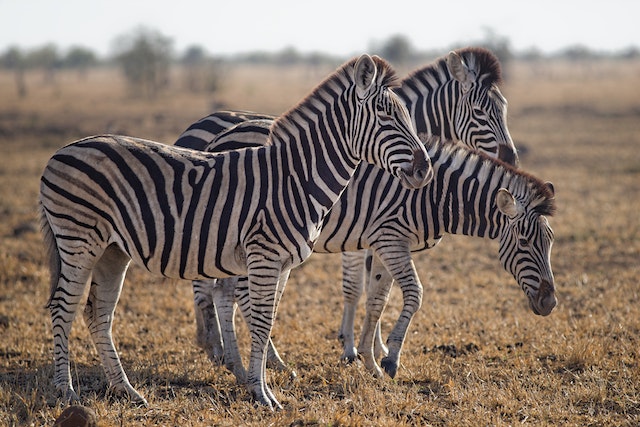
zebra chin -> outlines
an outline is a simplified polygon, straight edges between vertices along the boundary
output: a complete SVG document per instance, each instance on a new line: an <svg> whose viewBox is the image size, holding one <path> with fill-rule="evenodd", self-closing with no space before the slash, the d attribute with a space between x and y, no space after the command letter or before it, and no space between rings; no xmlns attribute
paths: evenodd
<svg viewBox="0 0 640 427"><path fill-rule="evenodd" d="M424 150L416 150L413 154L413 160L408 168L400 168L397 175L404 187L411 189L416 189L421 188L428 184L434 177L434 173L430 159L425 154Z"/></svg>
<svg viewBox="0 0 640 427"><path fill-rule="evenodd" d="M536 315L547 316L551 313L557 304L557 299L555 295L555 288L552 283L546 280L542 280L537 295L529 296L529 304L531 309Z"/></svg>

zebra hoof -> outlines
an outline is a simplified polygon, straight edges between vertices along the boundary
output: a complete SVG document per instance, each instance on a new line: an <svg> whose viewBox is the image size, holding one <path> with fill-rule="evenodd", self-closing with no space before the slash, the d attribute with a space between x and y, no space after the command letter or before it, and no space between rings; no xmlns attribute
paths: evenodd
<svg viewBox="0 0 640 427"><path fill-rule="evenodd" d="M80 402L80 399L72 387L69 387L67 390L61 393L64 401L70 405L72 405L76 404Z"/></svg>
<svg viewBox="0 0 640 427"><path fill-rule="evenodd" d="M396 373L397 375L397 370L398 366L397 363L388 357L386 357L381 360L381 366L384 370L391 378L395 378Z"/></svg>
<svg viewBox="0 0 640 427"><path fill-rule="evenodd" d="M110 390L113 396L113 397L120 398L127 400L135 407L149 407L149 405L145 398L134 389L111 387Z"/></svg>
<svg viewBox="0 0 640 427"><path fill-rule="evenodd" d="M358 354L357 350L354 348L350 350L352 351L345 351L341 356L341 360L347 364L351 364L357 361L358 359Z"/></svg>

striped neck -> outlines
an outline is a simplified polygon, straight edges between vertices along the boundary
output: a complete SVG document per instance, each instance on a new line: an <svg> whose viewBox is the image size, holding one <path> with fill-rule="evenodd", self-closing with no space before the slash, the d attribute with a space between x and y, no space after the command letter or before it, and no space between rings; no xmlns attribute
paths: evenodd
<svg viewBox="0 0 640 427"><path fill-rule="evenodd" d="M274 121L266 146L273 146L279 157L286 160L299 178L308 205L323 218L340 196L351 179L360 160L353 154L350 146L355 107L354 86L349 72L345 70L346 66L322 83L305 99L292 109Z"/></svg>
<svg viewBox="0 0 640 427"><path fill-rule="evenodd" d="M455 111L452 102L457 90L456 83L447 67L446 61L443 57L434 63L415 71L401 81L401 86L394 90L405 103L411 115L415 129L419 135L425 134L438 136L446 140L457 140L461 139L456 133L454 124L456 119L451 113Z"/></svg>
<svg viewBox="0 0 640 427"><path fill-rule="evenodd" d="M521 203L525 210L534 209L536 205L547 199L544 183L538 179L501 162L450 143L429 145L428 152L432 159L436 176L429 186L429 194L432 212L437 214L434 220L434 231L436 236L446 233L497 239L507 223L507 218L499 210L496 203L496 196L499 188L505 188Z"/></svg>

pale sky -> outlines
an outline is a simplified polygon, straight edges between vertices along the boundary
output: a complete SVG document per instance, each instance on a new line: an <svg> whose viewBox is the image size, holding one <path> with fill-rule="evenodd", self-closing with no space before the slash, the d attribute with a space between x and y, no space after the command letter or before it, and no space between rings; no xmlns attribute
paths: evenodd
<svg viewBox="0 0 640 427"><path fill-rule="evenodd" d="M405 35L415 50L445 49L463 46L486 38L488 28L497 35L508 39L513 50L520 51L535 47L548 54L570 46L583 45L595 50L618 51L631 46L640 47L640 0L540 0L529 2L513 0L385 0L354 1L342 0L322 0L310 2L302 0L178 0L174 2L139 0L0 0L0 54L13 45L28 50L53 42L62 52L73 46L88 47L104 58L112 53L114 39L141 26L155 30L172 39L177 54L189 46L199 45L212 55L262 51L278 51L290 46L301 52L318 52L348 56L365 52L374 43L380 43L397 34Z"/></svg>

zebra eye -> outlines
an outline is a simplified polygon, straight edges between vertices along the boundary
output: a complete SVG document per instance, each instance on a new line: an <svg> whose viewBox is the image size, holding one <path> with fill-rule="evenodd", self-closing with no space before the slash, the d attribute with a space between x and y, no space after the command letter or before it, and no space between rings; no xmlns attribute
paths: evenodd
<svg viewBox="0 0 640 427"><path fill-rule="evenodd" d="M528 247L529 245L529 241L525 238L520 238L519 241L519 245L523 247Z"/></svg>

